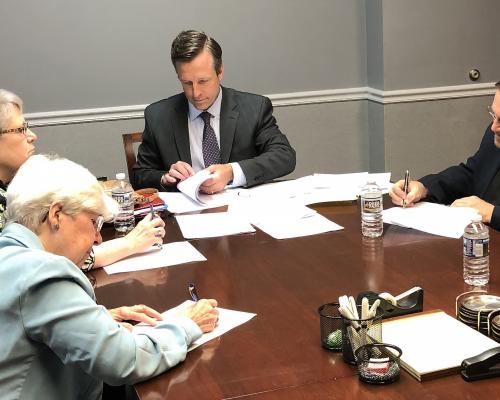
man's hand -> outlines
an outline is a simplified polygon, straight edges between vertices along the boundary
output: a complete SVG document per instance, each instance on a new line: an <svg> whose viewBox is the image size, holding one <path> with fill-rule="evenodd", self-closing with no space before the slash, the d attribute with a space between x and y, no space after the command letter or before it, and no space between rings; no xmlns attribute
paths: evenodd
<svg viewBox="0 0 500 400"><path fill-rule="evenodd" d="M225 187L233 178L233 172L231 164L214 164L207 168L213 175L211 178L206 180L200 187L200 191L204 193L211 194L216 193L222 191Z"/></svg>
<svg viewBox="0 0 500 400"><path fill-rule="evenodd" d="M423 184L418 181L411 181L408 186L408 194L405 193L404 188L404 180L400 180L393 185L389 192L391 198L393 203L400 206L402 206L405 201L405 206L409 207L413 205L419 201L427 195L427 190Z"/></svg>
<svg viewBox="0 0 500 400"><path fill-rule="evenodd" d="M215 327L218 321L218 317L219 311L215 308L217 305L217 301L213 299L201 299L188 308L182 312L182 316L183 315L193 320L200 328L204 333L212 331Z"/></svg>
<svg viewBox="0 0 500 400"><path fill-rule="evenodd" d="M180 181L182 181L195 174L191 166L187 162L179 161L171 165L170 169L162 176L161 180L161 184L165 186L172 186L176 185Z"/></svg>
<svg viewBox="0 0 500 400"><path fill-rule="evenodd" d="M482 222L486 223L490 223L494 208L495 206L481 199L476 196L470 196L456 200L450 205L453 207L469 207L477 209L482 218Z"/></svg>
<svg viewBox="0 0 500 400"><path fill-rule="evenodd" d="M122 326L131 331L132 329L132 325L128 323L122 321L132 321L143 322L150 325L155 326L158 321L162 320L161 314L155 310L147 306L143 305L136 305L132 306L124 306L117 308L107 310L113 319L121 324Z"/></svg>

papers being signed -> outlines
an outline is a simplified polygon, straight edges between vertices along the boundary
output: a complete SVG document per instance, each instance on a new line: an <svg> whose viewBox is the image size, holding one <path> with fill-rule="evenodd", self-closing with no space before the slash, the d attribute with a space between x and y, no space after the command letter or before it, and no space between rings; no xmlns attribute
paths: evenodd
<svg viewBox="0 0 500 400"><path fill-rule="evenodd" d="M452 207L426 202L420 202L413 206L404 208L400 207L393 207L383 211L383 217L384 223L393 224L415 229L432 234L454 238L460 238L463 234L465 226L470 223L471 219L478 212L475 209L466 207Z"/></svg>
<svg viewBox="0 0 500 400"><path fill-rule="evenodd" d="M211 340L248 321L257 315L255 313L251 313L227 309L218 307L219 315L219 319L215 329L211 332L205 333L188 347L188 352ZM153 336L153 337L160 333L161 335L161 330L141 323L134 326L133 333L138 334L144 334ZM192 304L194 301L188 300L183 303L169 310L165 311L162 315L165 321L168 321L169 317L174 316Z"/></svg>

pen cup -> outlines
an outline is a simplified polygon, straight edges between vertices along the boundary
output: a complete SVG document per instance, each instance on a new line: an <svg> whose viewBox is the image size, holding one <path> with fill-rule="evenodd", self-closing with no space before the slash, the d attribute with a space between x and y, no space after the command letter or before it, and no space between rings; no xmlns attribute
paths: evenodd
<svg viewBox="0 0 500 400"><path fill-rule="evenodd" d="M342 350L343 359L347 363L355 365L356 361L355 355L358 348L364 345L378 343L382 342L382 313L378 311L375 317L364 319L349 319L342 316L342 335L343 339Z"/></svg>
<svg viewBox="0 0 500 400"><path fill-rule="evenodd" d="M402 351L399 347L393 345L381 343L375 344L368 344L361 346L357 349L355 354L357 361L359 379L363 382L374 384L387 384L392 383L398 380L400 376L400 369L399 362Z"/></svg>
<svg viewBox="0 0 500 400"><path fill-rule="evenodd" d="M342 321L340 313L338 309L339 307L339 303L328 303L323 305L318 308L318 312L320 317L320 323L321 345L328 350L339 351L342 349Z"/></svg>

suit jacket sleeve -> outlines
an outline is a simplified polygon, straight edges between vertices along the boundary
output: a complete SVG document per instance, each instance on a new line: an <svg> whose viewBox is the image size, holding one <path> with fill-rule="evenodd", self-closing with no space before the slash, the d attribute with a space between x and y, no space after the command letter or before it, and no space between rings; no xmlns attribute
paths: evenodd
<svg viewBox="0 0 500 400"><path fill-rule="evenodd" d="M194 322L184 317L179 317L160 323L154 333L154 337L129 332L112 319L105 308L96 304L86 291L91 289L80 286L78 280L70 279L71 273L63 274L70 269L76 269L69 261L61 260L57 263L52 260L35 268L32 279L26 279L26 287L20 301L22 318L26 334L33 340L47 345L65 365L77 365L86 373L113 385L132 384L157 375L185 359L188 345L202 335L201 331ZM86 278L82 276L81 282L85 282Z"/></svg>
<svg viewBox="0 0 500 400"><path fill-rule="evenodd" d="M238 161L247 180L247 186L252 186L289 174L294 170L296 163L296 154L285 135L280 130L273 115L273 108L270 100L266 97L259 97L262 99L257 119L257 125L254 134L254 143L257 155L254 157Z"/></svg>
<svg viewBox="0 0 500 400"><path fill-rule="evenodd" d="M500 231L500 206L495 206L494 208L490 222L489 226L498 231Z"/></svg>
<svg viewBox="0 0 500 400"><path fill-rule="evenodd" d="M425 200L438 203L446 204L450 204L457 199L464 197L475 195L484 200L484 195L493 178L497 172L500 164L499 155L499 151L494 144L493 134L490 127L486 130L477 152L464 163L449 168L437 174L429 175L422 178L420 180L428 190L428 194ZM496 230L500 230L500 207L495 205L489 225Z"/></svg>
<svg viewBox="0 0 500 400"><path fill-rule="evenodd" d="M485 162L488 157L488 143L491 139L491 134L488 129L484 135L480 146L477 152L464 163L450 167L439 173L425 176L419 180L429 191L425 200L443 204L450 204L457 199L474 195L481 196L480 190L480 186L484 186L484 190L489 181L483 184L480 181L484 172Z"/></svg>
<svg viewBox="0 0 500 400"><path fill-rule="evenodd" d="M132 185L135 189L144 188L155 188L159 190L164 190L160 183L162 175L166 172L164 167L155 137L149 126L149 108L146 108L145 113L145 127L143 134L142 142L139 147L136 164L133 168L133 174L131 178Z"/></svg>

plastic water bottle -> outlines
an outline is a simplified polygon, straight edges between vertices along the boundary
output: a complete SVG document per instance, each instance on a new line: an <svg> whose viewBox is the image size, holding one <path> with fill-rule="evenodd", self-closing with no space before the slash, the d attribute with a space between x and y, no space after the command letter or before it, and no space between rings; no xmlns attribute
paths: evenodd
<svg viewBox="0 0 500 400"><path fill-rule="evenodd" d="M117 173L116 176L118 183L112 190L112 197L119 205L119 212L114 221L115 230L120 233L126 233L133 229L135 225L134 213L133 190L132 186L125 180L125 173Z"/></svg>
<svg viewBox="0 0 500 400"><path fill-rule="evenodd" d="M488 227L481 222L481 217L478 213L465 228L463 236L463 274L465 283L475 286L479 286L486 285L489 281L489 232Z"/></svg>
<svg viewBox="0 0 500 400"><path fill-rule="evenodd" d="M367 237L378 237L382 236L383 230L383 222L382 213L383 207L382 192L379 186L374 181L370 181L362 188L361 195L361 222L362 234Z"/></svg>

